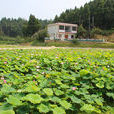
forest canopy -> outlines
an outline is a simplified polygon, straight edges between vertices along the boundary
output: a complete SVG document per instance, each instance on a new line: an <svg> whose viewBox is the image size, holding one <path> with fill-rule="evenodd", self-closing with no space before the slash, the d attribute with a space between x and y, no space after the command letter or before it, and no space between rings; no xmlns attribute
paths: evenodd
<svg viewBox="0 0 114 114"><path fill-rule="evenodd" d="M64 12L61 13L60 16L55 16L54 22L61 22L72 23L80 25L82 24L87 30L89 27L88 28L89 24L91 28L95 26L96 27L103 29L110 29L114 28L114 0L95 0L85 4L84 7L80 7L80 8L75 7L74 9L68 9Z"/></svg>

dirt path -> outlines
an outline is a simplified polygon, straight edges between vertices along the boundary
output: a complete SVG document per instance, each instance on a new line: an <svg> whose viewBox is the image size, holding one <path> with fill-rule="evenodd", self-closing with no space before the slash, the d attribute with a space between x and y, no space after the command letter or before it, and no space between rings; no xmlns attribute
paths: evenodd
<svg viewBox="0 0 114 114"><path fill-rule="evenodd" d="M4 48L6 47L0 48L0 50L5 50L10 49L8 50L17 49L58 49L56 48L63 49L88 49L86 50L91 49L96 49L109 50L114 50L114 48L85 48L71 47L56 47L53 46L49 47L12 47L14 48L10 47L8 47Z"/></svg>

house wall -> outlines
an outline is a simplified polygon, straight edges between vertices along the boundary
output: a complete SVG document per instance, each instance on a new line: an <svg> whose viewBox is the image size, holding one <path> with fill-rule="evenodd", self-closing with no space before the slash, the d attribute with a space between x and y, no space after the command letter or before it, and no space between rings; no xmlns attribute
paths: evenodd
<svg viewBox="0 0 114 114"><path fill-rule="evenodd" d="M56 25L52 24L54 25L49 25L48 28L48 33L50 37L51 41L52 40L57 37L58 31L59 27L58 29L59 26L55 24Z"/></svg>

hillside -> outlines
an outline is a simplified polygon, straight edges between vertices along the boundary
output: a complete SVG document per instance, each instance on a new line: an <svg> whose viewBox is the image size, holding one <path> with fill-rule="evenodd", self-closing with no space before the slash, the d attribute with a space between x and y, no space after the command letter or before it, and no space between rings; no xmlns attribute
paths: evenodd
<svg viewBox="0 0 114 114"><path fill-rule="evenodd" d="M63 22L72 23L80 25L82 24L86 29L93 28L94 26L102 29L110 29L114 28L114 0L94 0L90 2L85 4L84 7L79 8L75 7L75 9L68 9L64 12L62 12L60 16L55 16L54 22Z"/></svg>

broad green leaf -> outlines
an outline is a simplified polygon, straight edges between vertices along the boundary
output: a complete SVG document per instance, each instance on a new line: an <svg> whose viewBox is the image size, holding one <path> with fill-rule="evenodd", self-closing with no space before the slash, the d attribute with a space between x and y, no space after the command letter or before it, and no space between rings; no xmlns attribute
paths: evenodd
<svg viewBox="0 0 114 114"><path fill-rule="evenodd" d="M12 110L0 110L0 114L14 114L16 113Z"/></svg>
<svg viewBox="0 0 114 114"><path fill-rule="evenodd" d="M57 79L56 78L55 82L60 85L61 84L63 83L59 80Z"/></svg>
<svg viewBox="0 0 114 114"><path fill-rule="evenodd" d="M44 91L46 95L51 96L53 95L53 92L51 88L46 88L42 90Z"/></svg>
<svg viewBox="0 0 114 114"><path fill-rule="evenodd" d="M57 103L62 100L58 97L51 97L50 100L56 103Z"/></svg>
<svg viewBox="0 0 114 114"><path fill-rule="evenodd" d="M7 98L6 98L8 103L13 105L14 106L18 106L22 105L22 101L21 103L20 99L17 98L11 95Z"/></svg>
<svg viewBox="0 0 114 114"><path fill-rule="evenodd" d="M66 109L69 109L72 105L66 101L64 100L63 100L59 102L61 105L62 106Z"/></svg>
<svg viewBox="0 0 114 114"><path fill-rule="evenodd" d="M80 110L82 111L89 112L94 112L95 111L95 107L89 104L84 104L81 108Z"/></svg>
<svg viewBox="0 0 114 114"><path fill-rule="evenodd" d="M37 94L30 94L26 95L26 96L22 98L22 100L29 101L34 104L38 104L39 103L43 100L41 96Z"/></svg>
<svg viewBox="0 0 114 114"><path fill-rule="evenodd" d="M66 114L65 110L64 109L60 107L57 107L53 109L53 114Z"/></svg>
<svg viewBox="0 0 114 114"><path fill-rule="evenodd" d="M98 105L103 106L103 104L101 100L99 99L95 99L95 101Z"/></svg>
<svg viewBox="0 0 114 114"><path fill-rule="evenodd" d="M82 70L80 70L80 76L84 76L88 74L90 72L84 69Z"/></svg>
<svg viewBox="0 0 114 114"><path fill-rule="evenodd" d="M4 105L3 103L1 107L0 105L0 110L13 110L13 108L11 104L5 103Z"/></svg>
<svg viewBox="0 0 114 114"><path fill-rule="evenodd" d="M113 98L114 100L114 93L106 93L107 95L108 96Z"/></svg>
<svg viewBox="0 0 114 114"><path fill-rule="evenodd" d="M29 92L35 92L40 91L40 87L39 89L36 85L30 85L24 89L24 91Z"/></svg>
<svg viewBox="0 0 114 114"><path fill-rule="evenodd" d="M56 89L54 89L54 91L57 96L65 94L64 93L64 92L60 90Z"/></svg>
<svg viewBox="0 0 114 114"><path fill-rule="evenodd" d="M104 88L104 82L100 82L95 85L99 88Z"/></svg>
<svg viewBox="0 0 114 114"><path fill-rule="evenodd" d="M39 104L41 105L36 108L40 110L38 111L41 113L46 113L50 111L48 107L49 106L47 106L43 104Z"/></svg>
<svg viewBox="0 0 114 114"><path fill-rule="evenodd" d="M8 93L17 91L9 85L6 84L2 86L4 87L1 88L1 92L4 93Z"/></svg>
<svg viewBox="0 0 114 114"><path fill-rule="evenodd" d="M74 96L72 96L70 97L73 103L77 103L79 104L83 101Z"/></svg>
<svg viewBox="0 0 114 114"><path fill-rule="evenodd" d="M69 86L65 84L61 84L60 87L65 89L68 88L69 88Z"/></svg>

